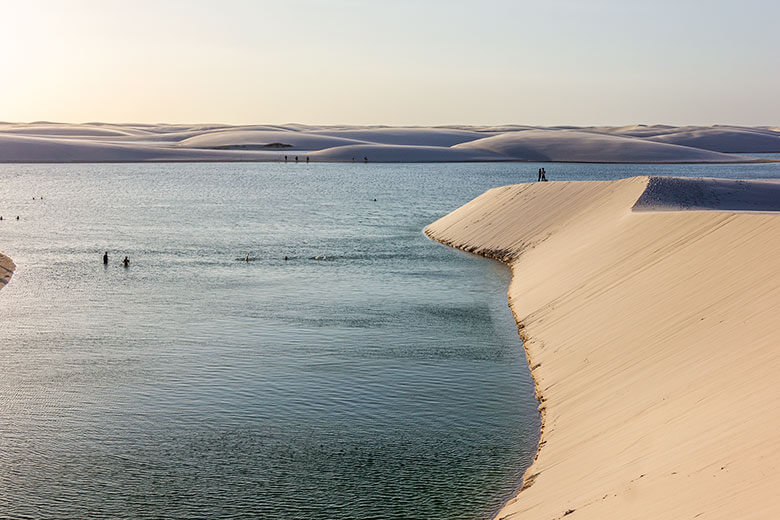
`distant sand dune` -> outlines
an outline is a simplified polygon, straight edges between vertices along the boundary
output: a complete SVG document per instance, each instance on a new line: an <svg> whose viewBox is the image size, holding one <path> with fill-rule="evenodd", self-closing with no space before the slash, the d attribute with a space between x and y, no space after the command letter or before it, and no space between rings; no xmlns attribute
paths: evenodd
<svg viewBox="0 0 780 520"><path fill-rule="evenodd" d="M780 213L777 183L640 177L608 182L557 182L525 184L492 189L425 228L429 236L448 245L509 261L513 272L508 298L525 345L540 401L544 429L537 458L525 475L524 489L502 509L497 518L598 520L618 518L657 520L779 518L780 456L780 347ZM677 207L695 211L668 211ZM738 209L765 213L726 211Z"/></svg>
<svg viewBox="0 0 780 520"><path fill-rule="evenodd" d="M663 135L650 137L652 141L686 146L722 152L735 153L775 153L780 152L780 133L765 131L734 129L725 129L712 128L708 129L699 129L680 132L668 133Z"/></svg>
<svg viewBox="0 0 780 520"><path fill-rule="evenodd" d="M123 130L86 125L56 125L50 124L28 125L0 124L0 133L7 134L23 135L46 136L77 137L116 137L132 135L136 135L136 133Z"/></svg>
<svg viewBox="0 0 780 520"><path fill-rule="evenodd" d="M46 163L69 162L127 162L150 161L223 161L246 160L275 160L279 157L275 153L253 152L243 152L179 149L144 145L128 145L90 140L78 140L4 135L0 134L0 157L3 162L39 162Z"/></svg>
<svg viewBox="0 0 780 520"><path fill-rule="evenodd" d="M729 162L738 161L735 157L699 149L658 143L637 138L608 135L568 130L528 130L503 134L457 145L458 148L487 150L502 154L515 160L536 161L612 162Z"/></svg>
<svg viewBox="0 0 780 520"><path fill-rule="evenodd" d="M222 130L193 136L178 142L177 146L187 148L212 148L231 145L266 145L272 143L280 143L289 144L293 150L320 150L340 146L366 143L362 140L345 138L295 131L263 130Z"/></svg>
<svg viewBox="0 0 780 520"><path fill-rule="evenodd" d="M442 128L398 128L388 127L390 128L368 129L321 130L316 133L324 133L331 136L346 138L377 144L447 147L493 135L493 132L480 132L469 130Z"/></svg>
<svg viewBox="0 0 780 520"><path fill-rule="evenodd" d="M617 127L537 127L524 125L408 127L286 124L282 125L243 125L207 124L185 125L132 123L120 124L102 123L70 124L47 122L30 123L0 123L0 162L185 161L278 161L291 152L308 153L314 161L351 161L365 156L372 162L528 161L687 163L694 162L749 162L755 160L748 157L723 154L717 151L762 152L780 152L780 133L769 127L684 127L632 125Z"/></svg>
<svg viewBox="0 0 780 520"><path fill-rule="evenodd" d="M353 158L357 161L363 161L364 156L371 162L444 162L509 160L506 156L487 150L480 150L460 149L456 147L413 146L372 144L344 146L325 149L311 154L312 159L323 161L349 162Z"/></svg>

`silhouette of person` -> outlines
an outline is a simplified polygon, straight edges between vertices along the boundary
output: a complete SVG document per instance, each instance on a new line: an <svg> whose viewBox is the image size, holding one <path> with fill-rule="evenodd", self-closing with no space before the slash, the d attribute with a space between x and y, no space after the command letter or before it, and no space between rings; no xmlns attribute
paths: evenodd
<svg viewBox="0 0 780 520"><path fill-rule="evenodd" d="M108 255L106 251L103 256L103 264L106 265L108 264Z"/></svg>
<svg viewBox="0 0 780 520"><path fill-rule="evenodd" d="M288 157L286 154L284 157L284 161L286 162L288 161Z"/></svg>
<svg viewBox="0 0 780 520"><path fill-rule="evenodd" d="M537 182L541 181L542 179L542 170L540 167L538 170L538 175Z"/></svg>
<svg viewBox="0 0 780 520"><path fill-rule="evenodd" d="M298 162L299 160L298 156L295 156L295 162Z"/></svg>
<svg viewBox="0 0 780 520"><path fill-rule="evenodd" d="M367 163L368 161L367 157L364 156L364 163Z"/></svg>
<svg viewBox="0 0 780 520"><path fill-rule="evenodd" d="M306 163L309 163L309 159L310 160L308 156L306 158Z"/></svg>
<svg viewBox="0 0 780 520"><path fill-rule="evenodd" d="M542 168L541 173L542 178L540 179L544 182L545 182L549 179L546 178L546 172L544 168Z"/></svg>
<svg viewBox="0 0 780 520"><path fill-rule="evenodd" d="M122 262L123 265L126 269L129 265L129 261L130 262L128 257L126 255Z"/></svg>

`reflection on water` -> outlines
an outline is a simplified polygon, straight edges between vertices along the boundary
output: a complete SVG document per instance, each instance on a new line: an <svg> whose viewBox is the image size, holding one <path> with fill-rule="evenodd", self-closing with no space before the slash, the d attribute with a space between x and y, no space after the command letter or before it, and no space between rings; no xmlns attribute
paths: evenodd
<svg viewBox="0 0 780 520"><path fill-rule="evenodd" d="M421 234L423 226L493 186L531 179L538 164L362 165L197 164L85 165L0 165L0 215L21 215L21 219L0 221L0 248L17 262L18 272L0 295L0 516L43 518L476 518L490 516L515 490L537 447L538 419L531 381L505 296L509 273L503 265L436 245ZM612 178L651 173L743 177L778 177L777 165L667 166L546 164L550 178ZM132 262L126 270L119 262L127 254ZM104 250L109 252L109 266L100 263Z"/></svg>

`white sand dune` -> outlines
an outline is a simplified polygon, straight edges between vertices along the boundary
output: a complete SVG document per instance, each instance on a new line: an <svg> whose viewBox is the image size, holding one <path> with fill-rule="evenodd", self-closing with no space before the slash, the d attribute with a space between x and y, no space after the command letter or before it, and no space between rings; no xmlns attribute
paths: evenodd
<svg viewBox="0 0 780 520"><path fill-rule="evenodd" d="M33 123L0 123L0 162L181 161L281 161L285 152L311 153L311 160L346 161L370 155L369 160L377 162L516 161L624 162L682 163L687 162L749 162L758 159L717 153L707 148L716 140L718 149L767 151L775 149L773 144L780 134L769 127L746 128L736 127L684 127L631 125L620 127L583 127L561 126L549 128L515 125L473 127L462 125L427 127L407 127L286 124L282 125L170 124L127 123L119 124L93 122L82 124L37 122Z"/></svg>
<svg viewBox="0 0 780 520"><path fill-rule="evenodd" d="M767 130L734 128L716 128L696 129L668 133L647 138L659 142L686 146L721 152L736 153L780 153L780 133Z"/></svg>
<svg viewBox="0 0 780 520"><path fill-rule="evenodd" d="M310 154L313 160L339 162L360 161L365 157L370 162L456 162L509 160L506 156L487 150L476 149L472 150L453 147L419 146L386 145L378 144L365 144L359 145L342 146L318 151Z"/></svg>
<svg viewBox="0 0 780 520"><path fill-rule="evenodd" d="M780 367L780 213L752 213L780 209L776 183L650 178L642 177L609 182L557 182L526 184L493 189L425 228L429 236L446 244L508 261L514 271L508 297L524 342L541 402L543 429L539 454L525 476L524 489L500 511L498 518L559 519L723 519L780 517L777 489L780 484L780 386L776 382ZM687 208L709 211L667 211L683 199ZM749 211L718 211L725 208Z"/></svg>
<svg viewBox="0 0 780 520"><path fill-rule="evenodd" d="M129 132L125 129L118 129L102 127L94 125L68 125L46 124L23 125L9 124L0 124L0 133L7 134L23 135L44 136L79 137L116 137L134 135L134 133Z"/></svg>
<svg viewBox="0 0 780 520"><path fill-rule="evenodd" d="M0 135L0 161L5 162L126 162L149 161L259 161L278 160L278 155L270 152L201 150L180 149L142 145L126 145L90 140L76 140Z"/></svg>
<svg viewBox="0 0 780 520"><path fill-rule="evenodd" d="M394 127L385 127L387 128L365 129L357 128L341 130L319 130L318 133L324 133L331 136L346 138L376 144L447 147L493 135L495 133L460 129L440 128Z"/></svg>
<svg viewBox="0 0 780 520"><path fill-rule="evenodd" d="M458 145L455 148L486 150L502 154L512 159L530 161L612 162L732 162L740 159L728 155L694 148L658 143L637 138L617 136L569 130L528 130L502 134Z"/></svg>
<svg viewBox="0 0 780 520"><path fill-rule="evenodd" d="M280 144L288 145L287 150L320 150L335 147L356 144L362 144L366 141L297 131L263 130L221 130L193 136L178 142L177 146L193 148L219 148L245 146L255 146L259 147Z"/></svg>

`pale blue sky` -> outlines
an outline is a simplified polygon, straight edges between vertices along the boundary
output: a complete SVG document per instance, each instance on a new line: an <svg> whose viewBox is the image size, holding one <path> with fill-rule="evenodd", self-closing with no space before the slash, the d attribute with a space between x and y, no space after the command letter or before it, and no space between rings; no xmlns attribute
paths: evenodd
<svg viewBox="0 0 780 520"><path fill-rule="evenodd" d="M439 1L277 0L271 1L115 0L0 0L0 120L119 121L161 122L416 124L624 124L635 123L780 125L780 2L764 0L722 1Z"/></svg>

